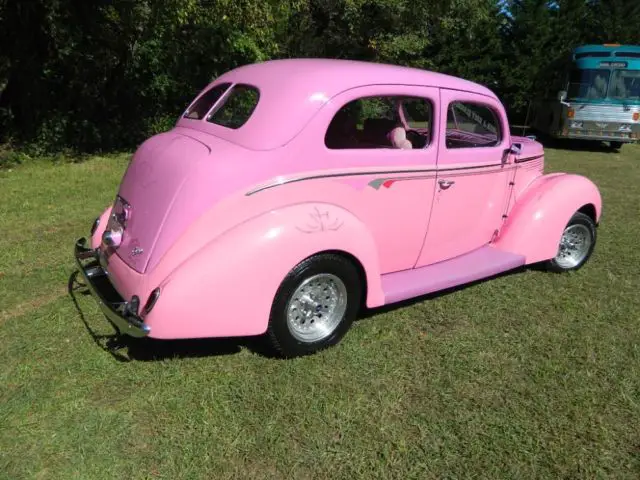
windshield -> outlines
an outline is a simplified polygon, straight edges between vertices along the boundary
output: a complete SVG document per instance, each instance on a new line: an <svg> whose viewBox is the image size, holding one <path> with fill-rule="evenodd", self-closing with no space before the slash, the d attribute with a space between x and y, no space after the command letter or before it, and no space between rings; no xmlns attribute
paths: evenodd
<svg viewBox="0 0 640 480"><path fill-rule="evenodd" d="M640 100L640 70L615 70L612 75L611 80L611 84L609 92L609 97L613 99L622 100Z"/></svg>
<svg viewBox="0 0 640 480"><path fill-rule="evenodd" d="M569 80L569 86L567 96L569 100L578 98L599 99L603 99L607 96L607 91L610 78L610 70L604 69L576 69L571 72Z"/></svg>
<svg viewBox="0 0 640 480"><path fill-rule="evenodd" d="M569 80L569 86L567 94L568 100L583 99L603 99L607 98L615 100L640 100L640 70L634 70L618 69L611 71L607 69L576 69L571 72Z"/></svg>

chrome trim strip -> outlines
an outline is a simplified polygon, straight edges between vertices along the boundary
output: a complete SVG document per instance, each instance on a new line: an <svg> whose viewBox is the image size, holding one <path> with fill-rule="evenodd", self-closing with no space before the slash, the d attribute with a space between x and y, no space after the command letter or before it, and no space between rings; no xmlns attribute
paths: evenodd
<svg viewBox="0 0 640 480"><path fill-rule="evenodd" d="M529 157L521 158L515 160L514 163L518 164L527 162L539 159L544 157L544 153L539 155Z"/></svg>
<svg viewBox="0 0 640 480"><path fill-rule="evenodd" d="M139 338L147 336L150 332L150 327L141 319L136 315L129 312L128 306L128 302L124 301L109 302L95 283L95 279L107 276L108 274L100 264L97 251L87 247L87 238L81 238L76 241L74 253L77 266L85 284L88 288L106 317L120 333ZM86 265L82 263L83 260L93 260Z"/></svg>
<svg viewBox="0 0 640 480"><path fill-rule="evenodd" d="M383 175L416 174L450 172L465 170L472 170L485 169L504 166L503 162L495 164L479 165L450 168L437 168L421 169L399 170L392 170L344 172L331 174L325 174L311 175L288 179L279 182L275 182L256 188L245 193L246 197L262 191L279 186L309 180L343 177L375 175ZM404 177L399 178L404 180Z"/></svg>

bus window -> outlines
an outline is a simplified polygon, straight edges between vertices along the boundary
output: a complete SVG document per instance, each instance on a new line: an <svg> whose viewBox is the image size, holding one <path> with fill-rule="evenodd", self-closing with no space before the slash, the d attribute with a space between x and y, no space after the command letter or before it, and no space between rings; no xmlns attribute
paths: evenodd
<svg viewBox="0 0 640 480"><path fill-rule="evenodd" d="M610 71L606 69L573 69L570 75L568 92L567 96L569 100L578 98L601 99L606 97L609 83Z"/></svg>
<svg viewBox="0 0 640 480"><path fill-rule="evenodd" d="M636 100L640 100L640 70L615 70L612 75L611 82L611 87L609 93L610 98L617 99Z"/></svg>

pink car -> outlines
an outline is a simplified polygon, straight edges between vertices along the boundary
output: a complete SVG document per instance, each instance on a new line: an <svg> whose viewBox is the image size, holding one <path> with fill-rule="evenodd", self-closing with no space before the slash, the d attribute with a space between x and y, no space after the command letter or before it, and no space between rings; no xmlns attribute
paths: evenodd
<svg viewBox="0 0 640 480"><path fill-rule="evenodd" d="M579 269L593 252L602 205L599 189L584 176L563 173L545 174L543 146L529 138L511 136L504 106L488 88L455 77L404 67L342 60L296 59L272 61L240 67L217 78L193 101L172 130L150 138L135 152L114 201L94 223L90 239L77 240L75 254L82 276L108 318L122 334L163 339L265 335L283 357L307 354L339 342L362 307L378 307L477 280L526 265L544 262L553 272Z"/></svg>

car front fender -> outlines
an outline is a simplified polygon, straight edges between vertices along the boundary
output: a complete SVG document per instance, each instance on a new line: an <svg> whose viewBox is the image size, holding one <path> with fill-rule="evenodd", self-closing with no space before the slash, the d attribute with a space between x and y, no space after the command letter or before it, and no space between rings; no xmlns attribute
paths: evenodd
<svg viewBox="0 0 640 480"><path fill-rule="evenodd" d="M343 252L357 260L365 274L367 289L366 304L370 307L382 305L384 300L380 279L378 255L372 235L355 215L337 206L326 203L304 203L269 211L243 223L216 237L182 262L160 283L161 293L157 304L147 317L146 322L151 328L151 336L157 338L191 338L258 335L266 331L272 303L278 288L289 271L302 260L320 252L331 251Z"/></svg>
<svg viewBox="0 0 640 480"><path fill-rule="evenodd" d="M602 208L602 199L598 188L592 181L581 175L559 173L540 176L531 183L512 209L495 244L497 248L526 256L527 265L556 257L562 233L570 219L577 211L581 210L592 216L595 222L599 224Z"/></svg>

